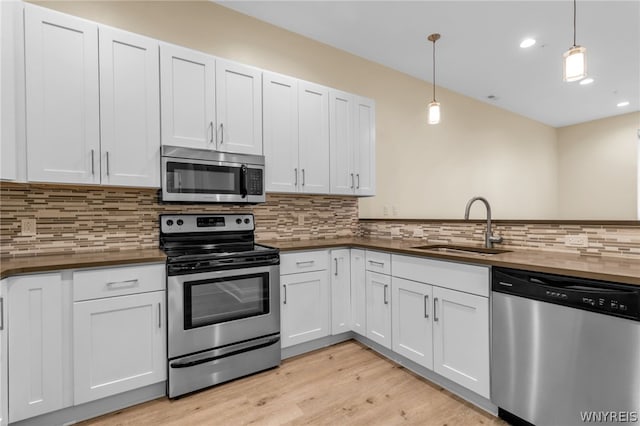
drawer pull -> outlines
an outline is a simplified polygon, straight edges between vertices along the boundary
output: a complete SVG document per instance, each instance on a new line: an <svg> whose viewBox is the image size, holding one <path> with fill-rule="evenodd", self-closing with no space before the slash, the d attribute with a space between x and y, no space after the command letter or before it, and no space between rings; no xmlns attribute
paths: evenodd
<svg viewBox="0 0 640 426"><path fill-rule="evenodd" d="M314 264L315 262L315 260L309 260L307 261L300 261L296 262L296 265L299 266L310 266Z"/></svg>
<svg viewBox="0 0 640 426"><path fill-rule="evenodd" d="M382 267L384 267L384 262L380 262L371 260L367 261L372 265L376 265Z"/></svg>
<svg viewBox="0 0 640 426"><path fill-rule="evenodd" d="M107 289L113 290L129 288L134 287L138 285L138 279L133 279L131 280L122 281L114 282L109 282L105 285L109 288Z"/></svg>

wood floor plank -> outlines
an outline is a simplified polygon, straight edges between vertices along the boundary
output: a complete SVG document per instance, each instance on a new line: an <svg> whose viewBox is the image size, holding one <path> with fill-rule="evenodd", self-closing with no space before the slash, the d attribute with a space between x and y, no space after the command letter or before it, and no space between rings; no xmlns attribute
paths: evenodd
<svg viewBox="0 0 640 426"><path fill-rule="evenodd" d="M432 426L507 425L500 420L477 408L438 386L414 374L355 341L349 341L283 361L281 367L217 386L176 400L162 398L80 423L86 426L115 426L152 425L157 426L212 425L418 425Z"/></svg>

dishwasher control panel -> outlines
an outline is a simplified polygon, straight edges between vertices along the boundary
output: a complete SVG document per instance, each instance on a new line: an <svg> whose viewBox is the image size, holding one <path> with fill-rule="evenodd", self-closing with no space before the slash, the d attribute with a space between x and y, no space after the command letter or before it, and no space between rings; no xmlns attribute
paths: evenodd
<svg viewBox="0 0 640 426"><path fill-rule="evenodd" d="M492 287L493 291L551 303L640 321L640 287L638 286L550 274L494 267L492 274Z"/></svg>

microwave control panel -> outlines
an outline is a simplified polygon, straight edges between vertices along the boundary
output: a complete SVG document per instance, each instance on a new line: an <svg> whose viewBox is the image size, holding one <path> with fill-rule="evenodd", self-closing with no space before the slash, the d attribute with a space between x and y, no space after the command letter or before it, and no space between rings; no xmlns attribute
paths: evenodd
<svg viewBox="0 0 640 426"><path fill-rule="evenodd" d="M247 183L246 181L248 195L261 195L264 193L263 184L263 169L248 168L247 171Z"/></svg>

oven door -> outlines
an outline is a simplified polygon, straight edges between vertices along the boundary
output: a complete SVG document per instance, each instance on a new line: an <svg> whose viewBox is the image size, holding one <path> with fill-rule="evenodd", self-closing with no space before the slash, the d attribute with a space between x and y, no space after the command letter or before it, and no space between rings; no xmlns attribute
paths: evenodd
<svg viewBox="0 0 640 426"><path fill-rule="evenodd" d="M264 177L264 167L257 165L246 166L240 163L187 159L171 157L162 157L162 201L191 202L218 202L251 203L265 202L265 198L263 181ZM255 188L259 189L256 194Z"/></svg>
<svg viewBox="0 0 640 426"><path fill-rule="evenodd" d="M168 359L280 332L279 291L279 265L250 268L168 276Z"/></svg>

